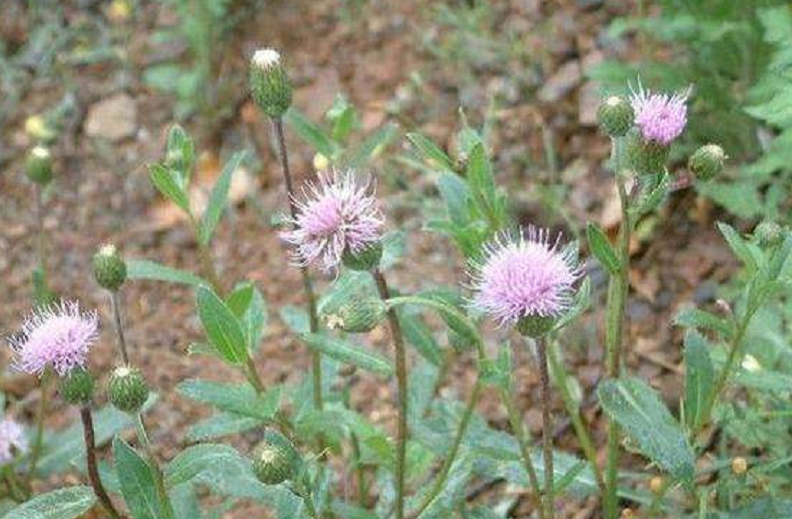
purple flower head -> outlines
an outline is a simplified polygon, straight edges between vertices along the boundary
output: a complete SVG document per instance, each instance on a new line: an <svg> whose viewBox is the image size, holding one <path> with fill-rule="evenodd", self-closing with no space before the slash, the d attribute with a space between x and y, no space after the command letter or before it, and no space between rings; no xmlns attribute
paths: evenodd
<svg viewBox="0 0 792 519"><path fill-rule="evenodd" d="M309 183L304 191L304 201L295 201L299 213L290 221L294 226L293 230L282 232L280 237L296 247L293 254L296 264L303 266L313 262L317 259L321 260L323 271L334 271L341 262L344 251L348 250L353 253L359 253L380 241L384 218L370 181L361 184L357 184L352 170L342 173L334 170L330 172L319 172L317 183Z"/></svg>
<svg viewBox="0 0 792 519"><path fill-rule="evenodd" d="M51 366L59 376L67 376L75 367L85 367L89 348L98 337L98 316L96 312L81 312L77 301L61 301L59 304L34 310L26 319L21 333L9 340L15 355L15 368L26 373L41 375L47 366Z"/></svg>
<svg viewBox="0 0 792 519"><path fill-rule="evenodd" d="M547 230L530 226L516 235L501 234L484 246L484 254L481 262L473 263L471 275L475 294L472 301L473 307L490 315L502 326L515 325L521 318L530 316L549 317L558 317L568 310L572 301L573 285L581 274L572 248L560 248L560 238L552 241Z"/></svg>
<svg viewBox="0 0 792 519"><path fill-rule="evenodd" d="M17 453L22 453L26 452L28 448L28 444L23 427L15 421L10 418L0 419L0 465L6 464L12 460Z"/></svg>
<svg viewBox="0 0 792 519"><path fill-rule="evenodd" d="M683 132L687 122L687 107L686 103L691 89L675 93L671 95L651 92L644 89L639 82L637 90L633 90L630 99L635 115L635 123L640 129L642 135L645 140L654 142L667 146Z"/></svg>

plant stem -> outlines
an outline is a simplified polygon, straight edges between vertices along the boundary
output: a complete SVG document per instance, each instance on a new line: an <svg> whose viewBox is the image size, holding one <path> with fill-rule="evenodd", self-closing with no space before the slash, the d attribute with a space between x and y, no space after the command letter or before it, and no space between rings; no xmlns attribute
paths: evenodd
<svg viewBox="0 0 792 519"><path fill-rule="evenodd" d="M129 365L130 362L128 352L123 326L121 312L121 304L118 290L110 291L111 306L118 342L123 361L125 365Z"/></svg>
<svg viewBox="0 0 792 519"><path fill-rule="evenodd" d="M248 380L258 394L264 393L265 387L259 375L252 357L248 353L248 357L244 368L245 374Z"/></svg>
<svg viewBox="0 0 792 519"><path fill-rule="evenodd" d="M50 382L53 378L50 372L47 368L42 375L40 383L41 394L36 416L36 431L32 449L31 450L31 459L28 472L25 479L28 486L35 473L43 446L44 426L44 419L48 411L49 397L48 391Z"/></svg>
<svg viewBox="0 0 792 519"><path fill-rule="evenodd" d="M35 185L36 215L37 223L36 232L37 230L37 251L39 267L43 274L46 270L46 240L44 228L44 217L43 190L42 186L37 183Z"/></svg>
<svg viewBox="0 0 792 519"><path fill-rule="evenodd" d="M88 474L90 482L96 496L107 513L114 519L119 519L122 517L118 512L114 506L101 481L98 470L96 455L95 435L91 410L89 405L83 405L80 410L83 427L86 453L86 461Z"/></svg>
<svg viewBox="0 0 792 519"><path fill-rule="evenodd" d="M736 328L729 345L729 354L726 361L715 382L715 385L705 411L704 418L701 422L702 427L709 421L710 414L714 405L725 388L735 369L738 364L737 360L742 357L742 344L750 322L753 316L753 312L746 311L746 313L740 320Z"/></svg>
<svg viewBox="0 0 792 519"><path fill-rule="evenodd" d="M554 519L554 480L553 457L553 426L551 408L550 382L549 377L546 339L542 337L536 339L540 376L540 386L542 405L542 426L544 471L544 497L545 519Z"/></svg>
<svg viewBox="0 0 792 519"><path fill-rule="evenodd" d="M538 511L540 519L546 519L540 496L541 496L541 487L539 481L531 456L531 447L526 436L521 416L517 411L508 390L502 387L499 393L503 404L506 409L512 431L518 442L524 466L528 474L531 491L529 498L533 505L534 509Z"/></svg>
<svg viewBox="0 0 792 519"><path fill-rule="evenodd" d="M610 379L620 378L623 335L626 302L629 288L629 268L630 262L629 247L632 224L629 212L629 198L621 172L618 141L614 141L615 174L621 207L622 218L618 240L619 270L616 275L612 275L609 281L606 312L606 376ZM605 477L606 492L603 503L605 519L618 519L618 479L619 441L620 431L617 423L609 419L607 430L607 461Z"/></svg>
<svg viewBox="0 0 792 519"><path fill-rule="evenodd" d="M396 308L389 308L388 313L388 318L394 349L398 390L398 406L399 414L398 419L397 442L396 473L396 519L404 519L404 509L406 465L406 454L408 435L408 385L406 351ZM386 302L390 297L390 292L385 278L380 269L372 270L372 275L376 283L379 294L382 300Z"/></svg>
<svg viewBox="0 0 792 519"><path fill-rule="evenodd" d="M137 413L136 427L138 440L145 451L147 456L149 465L154 479L157 493L164 510L163 510L165 517L162 519L173 519L174 515L173 509L165 487L163 473L151 446L143 417L142 413Z"/></svg>
<svg viewBox="0 0 792 519"><path fill-rule="evenodd" d="M585 422L578 408L578 404L574 399L567 386L567 380L569 376L563 362L557 349L551 346L548 355L551 371L557 381L557 387L560 393L567 412L581 448L588 462L595 477L599 490L604 493L605 486L602 473L597 464L597 455L594 443L588 431L588 426Z"/></svg>
<svg viewBox="0 0 792 519"><path fill-rule="evenodd" d="M4 467L4 473L5 477L4 480L8 489L8 496L17 503L25 501L29 496L29 492L26 492L17 478L12 465L9 464Z"/></svg>
<svg viewBox="0 0 792 519"><path fill-rule="evenodd" d="M285 142L282 118L273 118L272 123L278 145L281 164L288 200L290 214L293 220L296 219L298 213L295 198L295 194L289 164L287 148ZM310 329L311 333L318 333L319 323L317 312L316 297L313 288L313 283L307 266L300 267L304 292L306 296L309 313ZM321 352L312 350L313 401L315 409L322 410L323 406Z"/></svg>
<svg viewBox="0 0 792 519"><path fill-rule="evenodd" d="M217 295L221 297L225 296L225 289L221 282L211 256L211 253L207 246L203 243L200 234L200 227L191 212L188 215L197 245L198 258L200 263L200 268L202 276L207 280Z"/></svg>
<svg viewBox="0 0 792 519"><path fill-rule="evenodd" d="M465 436L471 420L483 386L481 379L477 379L472 391L456 432L453 442L451 446L433 486L416 511L409 515L409 519L418 519L421 515L432 503L442 491L444 487Z"/></svg>

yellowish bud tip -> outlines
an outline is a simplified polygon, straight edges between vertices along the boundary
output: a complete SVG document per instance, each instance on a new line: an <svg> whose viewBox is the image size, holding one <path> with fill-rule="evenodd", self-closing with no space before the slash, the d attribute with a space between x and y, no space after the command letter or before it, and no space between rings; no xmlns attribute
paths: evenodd
<svg viewBox="0 0 792 519"><path fill-rule="evenodd" d="M651 491L656 494L658 494L662 491L664 484L663 478L659 476L654 476L656 477L651 478L649 486Z"/></svg>
<svg viewBox="0 0 792 519"><path fill-rule="evenodd" d="M254 66L262 70L266 70L279 64L281 59L280 53L271 48L259 49L254 53L251 61Z"/></svg>
<svg viewBox="0 0 792 519"><path fill-rule="evenodd" d="M748 467L748 463L746 459L742 457L737 457L733 459L731 468L734 474L738 475L742 475L747 471Z"/></svg>

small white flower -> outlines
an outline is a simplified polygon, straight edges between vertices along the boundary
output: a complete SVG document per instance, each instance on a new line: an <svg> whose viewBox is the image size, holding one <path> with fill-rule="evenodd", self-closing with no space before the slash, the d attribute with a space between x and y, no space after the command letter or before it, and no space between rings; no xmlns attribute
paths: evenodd
<svg viewBox="0 0 792 519"><path fill-rule="evenodd" d="M280 53L273 49L269 48L256 50L252 58L253 65L262 70L267 70L279 64L281 59Z"/></svg>

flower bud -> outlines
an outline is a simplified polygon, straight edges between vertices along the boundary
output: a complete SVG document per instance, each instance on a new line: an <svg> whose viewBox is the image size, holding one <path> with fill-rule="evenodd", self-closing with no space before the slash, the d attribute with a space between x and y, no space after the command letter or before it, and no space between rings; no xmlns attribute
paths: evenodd
<svg viewBox="0 0 792 519"><path fill-rule="evenodd" d="M774 221L762 221L755 229L753 235L758 245L765 249L774 247L781 244L784 238L784 233L782 227Z"/></svg>
<svg viewBox="0 0 792 519"><path fill-rule="evenodd" d="M387 312L387 308L384 302L377 298L371 297L352 297L347 300L342 302L331 312L327 312L323 314L322 318L330 329L338 328L350 333L362 333L369 332L381 322Z"/></svg>
<svg viewBox="0 0 792 519"><path fill-rule="evenodd" d="M731 468L732 472L736 475L740 475L745 474L748 468L748 464L747 460L743 457L737 457L732 460Z"/></svg>
<svg viewBox="0 0 792 519"><path fill-rule="evenodd" d="M126 280L127 272L127 268L124 259L118 252L116 247L111 244L105 244L93 255L93 270L94 276L98 284L102 287L113 292L117 291Z"/></svg>
<svg viewBox="0 0 792 519"><path fill-rule="evenodd" d="M362 251L355 253L348 249L344 251L342 259L345 266L351 270L360 271L370 271L379 267L380 261L382 256L383 250L382 244L378 242L372 244Z"/></svg>
<svg viewBox="0 0 792 519"><path fill-rule="evenodd" d="M662 492L664 485L664 481L662 477L658 476L655 476L650 479L649 487L652 493L659 494Z"/></svg>
<svg viewBox="0 0 792 519"><path fill-rule="evenodd" d="M95 385L93 377L89 371L83 368L78 367L73 369L65 376L60 379L60 391L63 398L67 403L74 405L84 405L92 400Z"/></svg>
<svg viewBox="0 0 792 519"><path fill-rule="evenodd" d="M290 107L292 100L292 86L279 54L276 50L268 49L256 50L251 60L250 71L250 86L253 99L265 114L273 118L280 118Z"/></svg>
<svg viewBox="0 0 792 519"><path fill-rule="evenodd" d="M119 410L131 414L137 413L147 401L149 394L149 389L147 383L138 369L127 365L116 367L116 369L111 374L108 386L108 393L109 399L113 406Z"/></svg>
<svg viewBox="0 0 792 519"><path fill-rule="evenodd" d="M645 140L639 132L635 131L627 133L626 142L626 157L630 168L639 174L656 174L664 171L669 152L670 147L654 141Z"/></svg>
<svg viewBox="0 0 792 519"><path fill-rule="evenodd" d="M29 152L26 163L26 175L31 181L43 186L47 185L52 180L53 176L51 155L48 149L42 146L36 146Z"/></svg>
<svg viewBox="0 0 792 519"><path fill-rule="evenodd" d="M597 116L598 121L601 127L606 134L612 137L620 137L625 135L632 126L634 121L635 116L634 111L631 105L626 99L616 96L610 96L602 102L598 109Z"/></svg>
<svg viewBox="0 0 792 519"><path fill-rule="evenodd" d="M532 338L538 338L542 337L551 331L556 324L557 318L554 316L529 315L521 318L517 323L517 330L524 336Z"/></svg>
<svg viewBox="0 0 792 519"><path fill-rule="evenodd" d="M313 166L316 171L323 171L327 170L330 165L330 161L326 156L321 153L316 153L313 158Z"/></svg>
<svg viewBox="0 0 792 519"><path fill-rule="evenodd" d="M727 158L723 150L720 146L713 144L708 144L697 149L689 159L688 163L688 167L695 176L697 180L703 181L707 181L720 174L723 169L724 163Z"/></svg>
<svg viewBox="0 0 792 519"><path fill-rule="evenodd" d="M267 430L264 434L264 438L255 448L252 455L253 470L260 482L266 485L276 485L295 478L299 473L302 461L299 452L285 436L275 430Z"/></svg>

